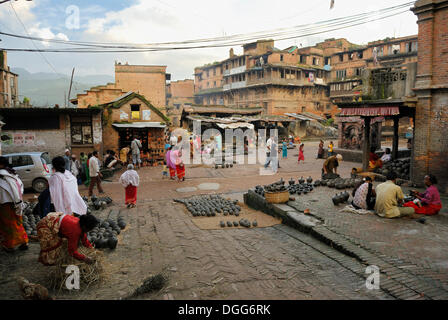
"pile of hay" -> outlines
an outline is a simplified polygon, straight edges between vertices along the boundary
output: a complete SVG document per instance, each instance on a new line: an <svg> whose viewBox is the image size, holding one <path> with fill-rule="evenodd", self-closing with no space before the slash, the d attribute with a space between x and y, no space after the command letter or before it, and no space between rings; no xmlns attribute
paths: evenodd
<svg viewBox="0 0 448 320"><path fill-rule="evenodd" d="M53 268L52 272L50 272L50 284L53 289L67 289L65 284L67 279L71 274L67 274L66 270L69 265L74 265L79 268L80 276L80 289L88 287L93 284L99 283L104 280L106 273L103 266L104 264L103 253L98 250L87 248L82 245L78 247L78 252L94 260L94 263L88 264L78 260L69 255L67 248L67 243L65 240L62 248L60 257Z"/></svg>

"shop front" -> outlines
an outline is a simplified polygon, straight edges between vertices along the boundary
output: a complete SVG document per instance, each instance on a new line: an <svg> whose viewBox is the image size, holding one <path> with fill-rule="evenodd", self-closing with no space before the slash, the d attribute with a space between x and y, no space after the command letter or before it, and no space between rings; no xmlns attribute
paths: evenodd
<svg viewBox="0 0 448 320"><path fill-rule="evenodd" d="M132 140L136 137L142 142L142 152L141 157L143 161L153 164L164 160L165 132L166 125L156 122L133 122L135 123L123 124L113 124L113 127L118 131L119 139L118 145L120 150L126 147L130 147Z"/></svg>

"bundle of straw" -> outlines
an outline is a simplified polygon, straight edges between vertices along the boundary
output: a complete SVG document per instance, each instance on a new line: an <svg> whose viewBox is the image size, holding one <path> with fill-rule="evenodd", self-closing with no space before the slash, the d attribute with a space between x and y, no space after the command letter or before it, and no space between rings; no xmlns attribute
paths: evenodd
<svg viewBox="0 0 448 320"><path fill-rule="evenodd" d="M94 260L93 264L88 264L78 260L69 255L67 248L67 242L64 241L62 248L60 257L56 263L53 272L50 273L50 278L51 286L55 289L61 289L65 288L65 283L70 274L66 274L66 270L69 265L74 265L79 268L80 276L80 284L84 284L88 287L93 284L104 280L105 275L105 271L103 267L103 253L98 250L87 248L81 245L78 248L78 252Z"/></svg>

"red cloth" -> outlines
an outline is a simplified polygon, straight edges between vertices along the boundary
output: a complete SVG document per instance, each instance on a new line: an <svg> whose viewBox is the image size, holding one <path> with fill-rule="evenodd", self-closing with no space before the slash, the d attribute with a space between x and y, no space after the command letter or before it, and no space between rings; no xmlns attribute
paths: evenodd
<svg viewBox="0 0 448 320"><path fill-rule="evenodd" d="M441 205L437 205L429 204L430 205L423 204L421 208L412 201L410 201L402 205L405 207L410 207L414 208L415 212L415 213L420 214L429 215L433 215L438 214L442 207Z"/></svg>
<svg viewBox="0 0 448 320"><path fill-rule="evenodd" d="M128 185L125 189L125 204L136 204L137 196L137 187L132 185Z"/></svg>
<svg viewBox="0 0 448 320"><path fill-rule="evenodd" d="M169 168L170 177L172 178L176 177L176 169L169 167L168 170Z"/></svg>
<svg viewBox="0 0 448 320"><path fill-rule="evenodd" d="M370 152L369 159L369 161L376 161L380 158L379 157L376 153Z"/></svg>
<svg viewBox="0 0 448 320"><path fill-rule="evenodd" d="M28 239L27 235L23 226L23 221L22 216L17 215L13 204L9 203L0 204L0 244L9 249L12 249L19 245L26 244L28 243Z"/></svg>
<svg viewBox="0 0 448 320"><path fill-rule="evenodd" d="M182 165L176 165L176 171L178 179L182 180L185 176L185 167L182 163Z"/></svg>
<svg viewBox="0 0 448 320"><path fill-rule="evenodd" d="M79 242L81 240L83 245L88 248L93 248L87 238L86 233L82 232L79 222L79 218L70 215L66 215L62 220L59 231L62 236L68 239L68 251L70 255L79 260L85 260L85 256L81 254L77 251Z"/></svg>
<svg viewBox="0 0 448 320"><path fill-rule="evenodd" d="M303 150L300 150L299 152L298 161L303 160L304 161L305 160Z"/></svg>

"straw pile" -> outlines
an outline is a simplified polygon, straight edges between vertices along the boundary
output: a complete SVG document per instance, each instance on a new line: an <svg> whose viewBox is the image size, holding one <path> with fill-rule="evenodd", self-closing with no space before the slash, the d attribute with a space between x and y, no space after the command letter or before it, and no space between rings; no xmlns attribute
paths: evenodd
<svg viewBox="0 0 448 320"><path fill-rule="evenodd" d="M87 248L81 245L78 248L78 252L94 260L93 264L88 264L78 260L69 255L67 248L67 243L65 240L62 246L60 258L56 263L52 272L50 272L50 280L51 286L55 289L64 289L66 288L65 284L67 279L71 274L67 274L66 271L67 266L72 265L78 266L80 274L80 287L86 288L93 284L98 283L104 279L106 274L104 269L103 254L101 251L93 249Z"/></svg>

